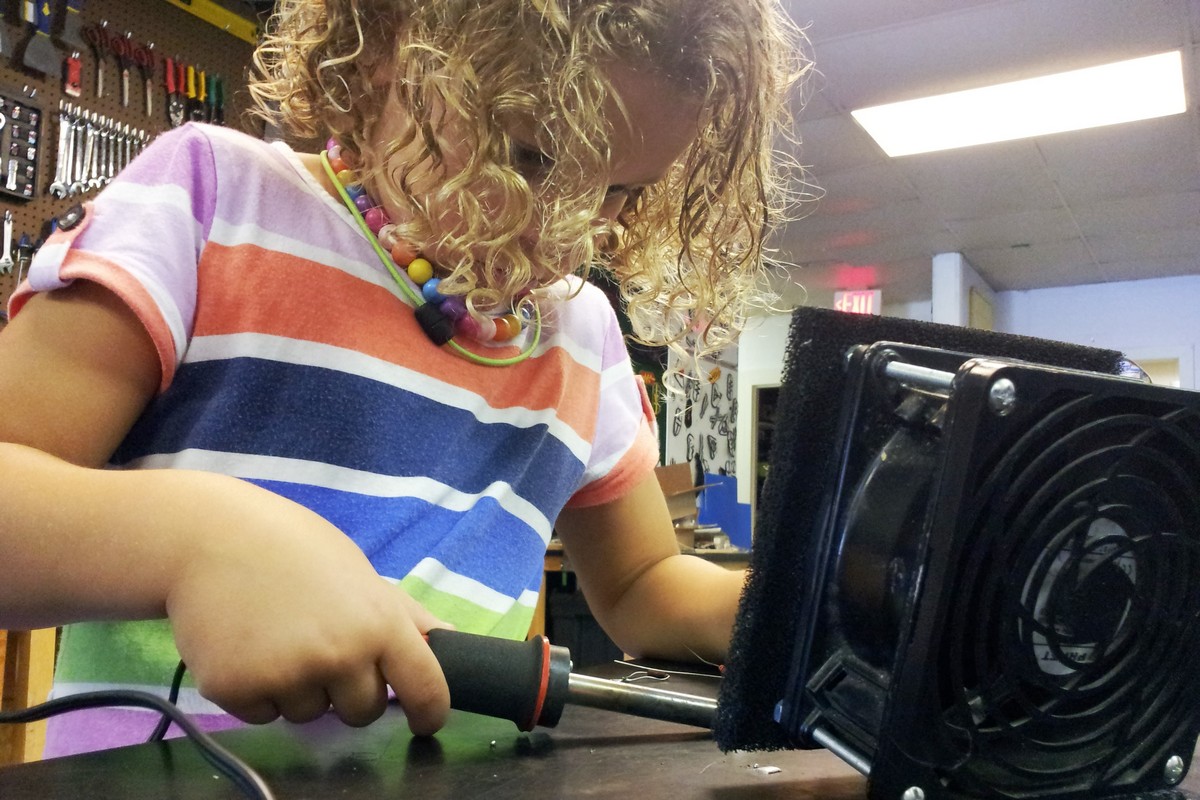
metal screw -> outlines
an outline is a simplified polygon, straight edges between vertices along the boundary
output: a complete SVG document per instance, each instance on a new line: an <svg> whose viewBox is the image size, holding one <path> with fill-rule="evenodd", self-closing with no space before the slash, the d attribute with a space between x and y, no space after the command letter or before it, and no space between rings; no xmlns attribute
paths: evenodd
<svg viewBox="0 0 1200 800"><path fill-rule="evenodd" d="M1164 776L1168 785L1176 785L1182 780L1184 772L1184 763L1182 758L1176 755L1172 755L1167 759L1164 770Z"/></svg>
<svg viewBox="0 0 1200 800"><path fill-rule="evenodd" d="M1016 388L1012 381L1007 378L999 378L989 387L988 402L990 409L999 416L1006 416L1012 412L1016 406L1017 396Z"/></svg>
<svg viewBox="0 0 1200 800"><path fill-rule="evenodd" d="M902 800L925 800L925 794L922 788L918 786L912 786L905 790L902 796Z"/></svg>

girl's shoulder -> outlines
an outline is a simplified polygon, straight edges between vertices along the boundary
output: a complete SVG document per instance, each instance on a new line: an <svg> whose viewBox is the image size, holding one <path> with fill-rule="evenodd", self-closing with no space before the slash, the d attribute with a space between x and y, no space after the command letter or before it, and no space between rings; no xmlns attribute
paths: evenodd
<svg viewBox="0 0 1200 800"><path fill-rule="evenodd" d="M171 129L158 136L154 141L203 141L208 143L215 149L225 150L253 155L264 156L281 147L288 149L286 144L280 141L267 141L237 129L203 122L188 122L179 127Z"/></svg>
<svg viewBox="0 0 1200 800"><path fill-rule="evenodd" d="M600 355L607 354L615 342L620 345L623 341L616 312L608 295L605 291L584 278L574 275L569 275L545 290L544 300L540 303L547 330L551 337L564 337L573 343L574 348Z"/></svg>
<svg viewBox="0 0 1200 800"><path fill-rule="evenodd" d="M203 123L190 122L160 135L139 158L144 168L136 172L144 179L181 184L192 195L211 196L213 213L239 216L253 209L284 207L297 203L339 207L320 186L302 160L302 155L281 140L267 141L235 129Z"/></svg>
<svg viewBox="0 0 1200 800"><path fill-rule="evenodd" d="M236 129L199 122L190 122L159 135L141 156L146 160L173 161L182 155L188 159L192 168L199 171L209 171L243 177L262 172L292 172L298 157L288 145L281 141L267 141Z"/></svg>

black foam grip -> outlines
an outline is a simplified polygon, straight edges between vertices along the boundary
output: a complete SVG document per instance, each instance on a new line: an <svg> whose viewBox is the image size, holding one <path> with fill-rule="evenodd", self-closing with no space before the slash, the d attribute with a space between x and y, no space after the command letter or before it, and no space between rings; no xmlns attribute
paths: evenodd
<svg viewBox="0 0 1200 800"><path fill-rule="evenodd" d="M447 630L433 629L427 635L429 645L440 664L449 686L452 708L512 721L520 730L527 731L540 724L551 726L557 723L567 694L566 678L558 661L565 661L569 673L569 655L565 649L550 647L545 637L537 636L524 642Z"/></svg>

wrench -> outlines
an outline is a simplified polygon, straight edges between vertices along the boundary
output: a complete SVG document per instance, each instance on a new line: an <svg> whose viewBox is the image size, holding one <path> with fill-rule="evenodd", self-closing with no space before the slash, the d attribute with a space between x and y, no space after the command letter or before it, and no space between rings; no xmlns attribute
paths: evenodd
<svg viewBox="0 0 1200 800"><path fill-rule="evenodd" d="M84 174L85 152L84 142L86 135L86 123L82 114L74 120L72 136L73 141L72 150L73 160L71 178L71 182L69 186L69 195L74 196L82 193L86 188L82 179Z"/></svg>
<svg viewBox="0 0 1200 800"><path fill-rule="evenodd" d="M114 125L110 133L111 135L109 147L107 155L107 163L105 170L104 180L105 184L109 183L117 173L117 156L118 150L121 145L121 132L120 127Z"/></svg>
<svg viewBox="0 0 1200 800"><path fill-rule="evenodd" d="M0 274L6 274L11 273L14 265L14 261L12 255L12 244L13 216L11 210L6 210L4 215L3 232L3 253L0 257Z"/></svg>
<svg viewBox="0 0 1200 800"><path fill-rule="evenodd" d="M87 188L92 191L101 187L99 165L103 156L103 150L107 136L107 118L94 112L91 116L91 122L94 127L93 140L93 147L88 158Z"/></svg>
<svg viewBox="0 0 1200 800"><path fill-rule="evenodd" d="M91 181L96 138L96 127L93 120L97 114L93 111L90 116L85 116L83 162L78 176L81 187L81 193L89 190Z"/></svg>
<svg viewBox="0 0 1200 800"><path fill-rule="evenodd" d="M64 101L60 101L58 146L56 166L54 179L47 191L52 196L58 199L66 197L68 192L67 181L67 166L71 161L70 139L71 125Z"/></svg>
<svg viewBox="0 0 1200 800"><path fill-rule="evenodd" d="M135 140L135 129L132 129L127 123L123 127L123 131L125 135L124 143L122 154L122 169L132 160L132 151Z"/></svg>

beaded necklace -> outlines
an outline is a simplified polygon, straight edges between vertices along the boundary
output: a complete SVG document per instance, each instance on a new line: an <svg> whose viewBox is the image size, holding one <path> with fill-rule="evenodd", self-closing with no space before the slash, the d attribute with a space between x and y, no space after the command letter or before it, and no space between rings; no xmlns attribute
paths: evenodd
<svg viewBox="0 0 1200 800"><path fill-rule="evenodd" d="M512 312L494 317L477 311L469 299L443 295L438 289L441 280L433 275L433 264L411 243L398 237L384 209L370 197L342 158L339 146L332 139L320 156L322 165L342 200L400 290L413 305L416 319L428 337L438 346L445 345L464 359L487 366L506 366L526 360L539 345L541 333L541 315L538 305L531 301L519 304L520 315ZM500 358L483 356L461 345L455 338L460 336L480 342L505 342L516 338L522 331L527 321L532 321L533 328L526 347L515 356ZM418 286L415 291L409 281Z"/></svg>

